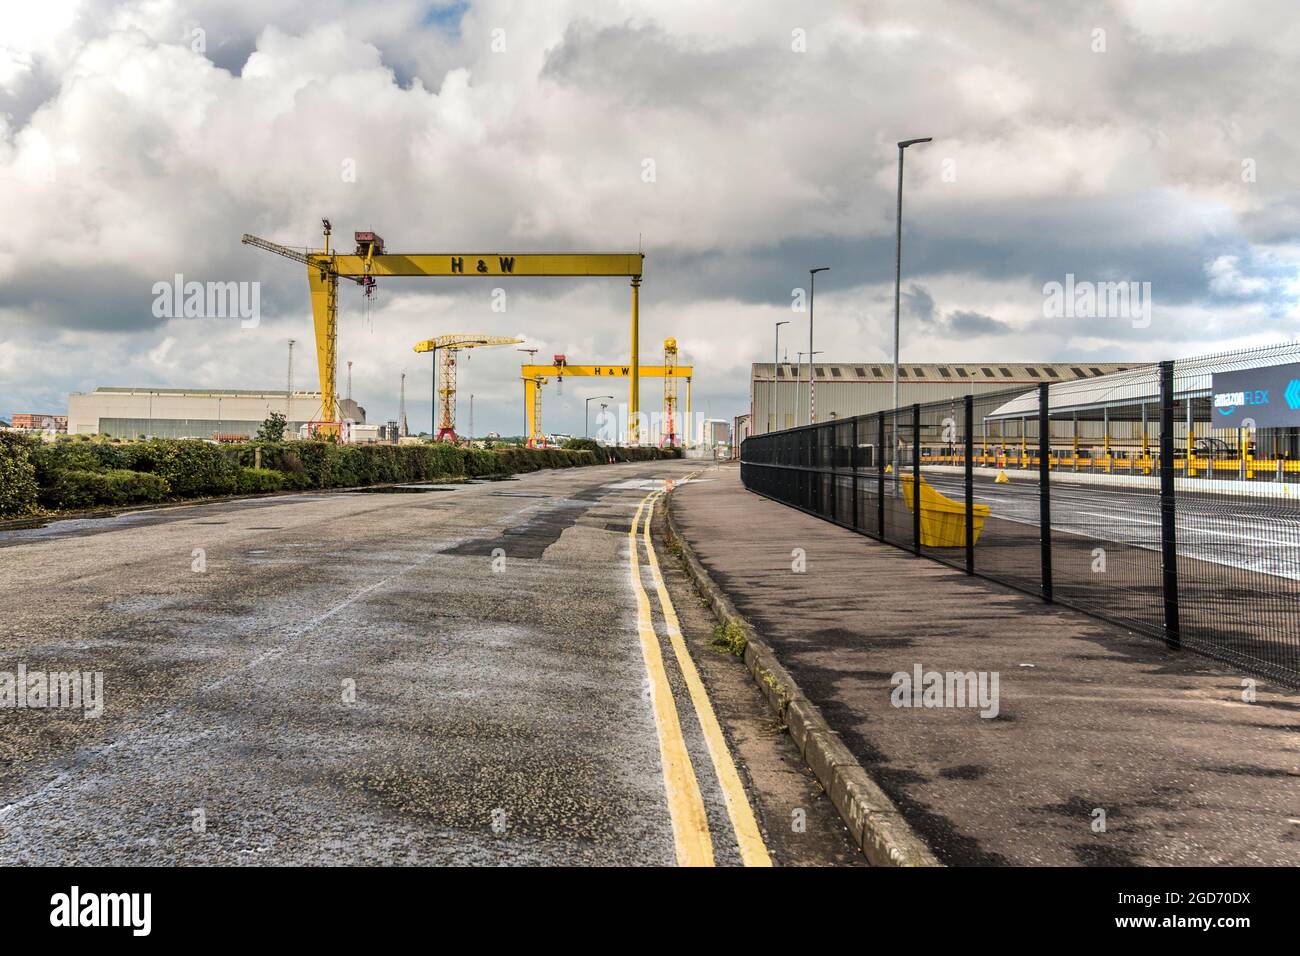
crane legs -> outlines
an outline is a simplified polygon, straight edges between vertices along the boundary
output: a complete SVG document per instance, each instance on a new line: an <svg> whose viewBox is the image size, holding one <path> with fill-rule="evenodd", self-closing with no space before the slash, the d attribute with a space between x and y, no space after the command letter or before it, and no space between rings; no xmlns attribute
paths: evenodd
<svg viewBox="0 0 1300 956"><path fill-rule="evenodd" d="M320 426L317 433L321 435L338 434L340 427L336 392L337 382L337 304L338 275L309 264L308 271L322 401L319 417Z"/></svg>

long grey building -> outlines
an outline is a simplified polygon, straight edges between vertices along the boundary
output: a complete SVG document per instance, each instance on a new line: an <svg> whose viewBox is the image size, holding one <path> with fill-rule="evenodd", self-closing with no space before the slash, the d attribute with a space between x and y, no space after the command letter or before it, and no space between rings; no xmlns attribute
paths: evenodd
<svg viewBox="0 0 1300 956"><path fill-rule="evenodd" d="M100 387L90 393L74 393L69 396L68 434L98 434L120 438L139 437L225 439L253 436L272 411L285 414L288 419L287 435L296 436L301 425L318 416L321 405L320 392L294 392L292 398L283 390L204 389L129 387ZM342 399L339 403L343 418L365 423L365 410L350 399Z"/></svg>
<svg viewBox="0 0 1300 956"><path fill-rule="evenodd" d="M942 400L964 395L995 392L1011 388L1097 377L1141 366L1145 363L1050 362L1044 363L965 362L961 363L901 363L899 375L899 402L901 406ZM813 407L817 421L849 417L893 408L893 367L891 363L859 362L855 363L818 363L813 366ZM754 363L751 372L751 435L807 424L809 414L808 394L809 372L808 363Z"/></svg>

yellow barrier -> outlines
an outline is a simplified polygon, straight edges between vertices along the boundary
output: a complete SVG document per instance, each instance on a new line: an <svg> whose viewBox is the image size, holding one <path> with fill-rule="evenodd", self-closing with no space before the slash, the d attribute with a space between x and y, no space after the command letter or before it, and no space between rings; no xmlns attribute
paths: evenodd
<svg viewBox="0 0 1300 956"><path fill-rule="evenodd" d="M922 479L920 487L921 525L921 546L935 548L964 547L966 542L965 527L966 511L964 503L952 500L935 489ZM990 505L973 505L973 543L977 543L985 520L990 512ZM900 475L906 501L910 511L913 505L912 476Z"/></svg>

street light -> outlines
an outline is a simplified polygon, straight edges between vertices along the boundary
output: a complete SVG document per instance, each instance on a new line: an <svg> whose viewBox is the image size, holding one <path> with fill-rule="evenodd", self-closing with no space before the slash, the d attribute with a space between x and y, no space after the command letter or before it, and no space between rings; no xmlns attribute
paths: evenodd
<svg viewBox="0 0 1300 956"><path fill-rule="evenodd" d="M589 438L589 404L591 400L606 399L613 400L613 396L609 395L595 396L585 400L584 411L584 436ZM608 406L602 405L602 410Z"/></svg>
<svg viewBox="0 0 1300 956"><path fill-rule="evenodd" d="M815 295L815 276L818 272L829 271L829 267L817 267L810 270L809 321L809 349L810 361L808 395L808 424L812 424L814 420L814 379L813 358L813 322L814 318L813 311Z"/></svg>
<svg viewBox="0 0 1300 956"><path fill-rule="evenodd" d="M896 215L896 264L893 373L893 407L896 413L899 406L899 354L900 298L901 266L901 239L904 151L907 147L918 144L931 142L931 137L906 140L898 142L898 181Z"/></svg>
<svg viewBox="0 0 1300 956"><path fill-rule="evenodd" d="M777 373L779 361L779 328L786 324L790 324L789 320L775 322L774 357L774 362L772 394L769 404L771 413L770 420L771 424L765 431L772 431L777 430L779 410L779 404L777 400L777 390L778 386Z"/></svg>

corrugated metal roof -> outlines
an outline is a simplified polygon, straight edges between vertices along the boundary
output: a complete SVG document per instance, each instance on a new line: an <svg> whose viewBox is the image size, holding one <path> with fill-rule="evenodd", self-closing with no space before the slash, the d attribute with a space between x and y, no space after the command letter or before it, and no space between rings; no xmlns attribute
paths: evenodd
<svg viewBox="0 0 1300 956"><path fill-rule="evenodd" d="M1132 363L1058 362L1044 363L1029 363L981 362L943 363L900 363L899 381L911 381L967 383L973 382L1008 384L1066 381L1098 377L1134 367ZM817 382L893 382L893 363L869 362L849 363L817 363L813 366ZM807 363L782 362L775 367L778 381L792 381L800 375L807 381ZM752 381L770 381L773 377L773 363L753 363L751 375Z"/></svg>
<svg viewBox="0 0 1300 956"><path fill-rule="evenodd" d="M1085 380L1062 382L1049 388L1049 412L1055 414L1150 403L1159 399L1159 369L1157 365L1149 365L1124 372ZM1300 345L1288 343L1275 347L1175 361L1174 373L1175 399L1208 397L1211 393L1213 375L1217 373L1300 362ZM1030 391L1003 404L988 415L989 419L1020 418L1037 414L1038 400L1037 391Z"/></svg>
<svg viewBox="0 0 1300 956"><path fill-rule="evenodd" d="M171 395L198 397L234 396L245 397L283 397L286 391L282 389L230 389L194 388L135 387L99 386L92 394L112 393L110 394ZM302 391L294 390L294 396L309 396L320 397L320 391Z"/></svg>

